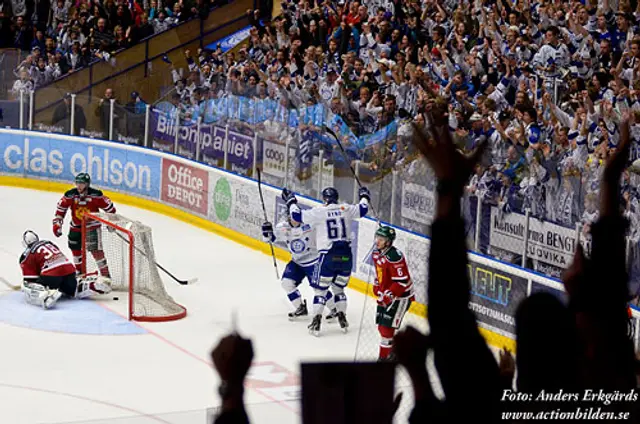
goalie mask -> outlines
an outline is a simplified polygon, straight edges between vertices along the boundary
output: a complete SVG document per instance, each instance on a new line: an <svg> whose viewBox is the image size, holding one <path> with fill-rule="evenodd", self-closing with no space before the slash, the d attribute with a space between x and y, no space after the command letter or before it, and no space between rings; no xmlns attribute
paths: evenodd
<svg viewBox="0 0 640 424"><path fill-rule="evenodd" d="M31 246L39 241L39 236L34 232L30 230L26 230L23 234L22 241L23 246L26 248L30 248Z"/></svg>

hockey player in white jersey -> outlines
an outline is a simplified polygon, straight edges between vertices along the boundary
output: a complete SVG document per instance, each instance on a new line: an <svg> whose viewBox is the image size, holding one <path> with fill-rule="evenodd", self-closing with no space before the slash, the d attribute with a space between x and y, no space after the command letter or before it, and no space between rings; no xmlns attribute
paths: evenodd
<svg viewBox="0 0 640 424"><path fill-rule="evenodd" d="M287 189L283 189L282 198L289 208L290 216L292 220L315 227L317 232L317 244L319 255L311 285L314 290L313 318L309 328L311 334L319 335L323 310L326 303L326 293L331 288L337 310L337 318L342 329L346 332L348 327L346 316L347 299L344 290L349 282L353 261L350 230L352 222L365 216L368 212L370 196L369 190L363 186L359 190L360 201L357 205L338 204L339 196L336 188L330 187L322 191L324 205L308 210L302 210L298 207L295 195Z"/></svg>
<svg viewBox="0 0 640 424"><path fill-rule="evenodd" d="M298 287L306 277L311 284L315 267L318 260L318 252L316 246L316 231L310 224L301 224L292 220L288 215L286 221L278 223L274 229L271 222L266 222L262 224L263 241L271 243L280 242L285 243L292 256L291 261L287 264L282 277L281 284L295 310L288 314L290 320L308 315L307 303L302 297ZM333 294L327 290L326 301L328 309L333 309Z"/></svg>

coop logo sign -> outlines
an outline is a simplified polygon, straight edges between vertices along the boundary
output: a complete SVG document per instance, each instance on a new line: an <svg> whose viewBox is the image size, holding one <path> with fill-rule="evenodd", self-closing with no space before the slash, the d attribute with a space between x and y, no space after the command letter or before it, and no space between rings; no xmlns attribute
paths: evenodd
<svg viewBox="0 0 640 424"><path fill-rule="evenodd" d="M279 163L283 163L284 161L284 153L270 148L269 148L265 150L265 158L276 161Z"/></svg>
<svg viewBox="0 0 640 424"><path fill-rule="evenodd" d="M230 184L225 178L220 178L216 183L213 195L213 200L216 217L223 222L227 220L231 214L232 202L232 196Z"/></svg>
<svg viewBox="0 0 640 424"><path fill-rule="evenodd" d="M180 207L203 216L207 216L208 206L208 172L203 169L181 163L164 157L162 167L162 188L161 199L166 202Z"/></svg>
<svg viewBox="0 0 640 424"><path fill-rule="evenodd" d="M275 177L284 178L286 170L286 146L270 142L265 140L263 143L263 171L264 173Z"/></svg>

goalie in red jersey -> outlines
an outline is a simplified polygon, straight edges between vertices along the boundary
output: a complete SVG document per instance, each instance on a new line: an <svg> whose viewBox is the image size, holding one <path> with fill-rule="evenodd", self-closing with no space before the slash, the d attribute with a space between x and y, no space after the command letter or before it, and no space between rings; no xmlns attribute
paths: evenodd
<svg viewBox="0 0 640 424"><path fill-rule="evenodd" d="M82 231L83 214L88 213L95 213L101 210L107 213L115 213L116 209L111 200L99 190L90 187L91 179L87 173L79 173L75 179L76 187L66 192L58 202L55 216L53 220L53 232L56 237L61 237L63 222L68 209L71 208L71 217L70 230L68 236L68 244L73 256L73 262L78 273L81 273L82 259ZM100 273L104 277L110 278L108 266L101 242L100 223L95 221L87 227L87 249L92 255L95 260Z"/></svg>
<svg viewBox="0 0 640 424"><path fill-rule="evenodd" d="M394 334L399 327L414 298L413 289L413 283L410 277L408 267L402 252L393 245L396 235L395 230L387 226L381 226L375 233L376 248L373 253L373 259L376 270L376 279L374 285L374 292L378 298L377 303L376 321L381 338L379 354L379 360L388 360L391 352Z"/></svg>
<svg viewBox="0 0 640 424"><path fill-rule="evenodd" d="M28 303L48 309L52 308L62 295L78 299L90 297L111 292L111 281L103 276L99 276L95 273L91 275L84 276L77 280L75 267L53 242L45 240L40 240L37 234L32 231L28 230L24 232L22 242L25 249L20 258L20 265L23 275L22 290Z"/></svg>

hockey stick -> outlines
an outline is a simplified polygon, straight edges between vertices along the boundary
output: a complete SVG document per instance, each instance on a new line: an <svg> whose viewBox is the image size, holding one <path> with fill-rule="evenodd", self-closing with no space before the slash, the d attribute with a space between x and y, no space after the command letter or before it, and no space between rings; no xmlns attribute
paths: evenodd
<svg viewBox="0 0 640 424"><path fill-rule="evenodd" d="M264 200L263 196L261 180L261 172L259 168L256 168L257 172L257 179L259 194L264 215L265 222L269 222L267 214ZM277 279L280 280L280 279L274 248L272 242L269 242L272 257Z"/></svg>
<svg viewBox="0 0 640 424"><path fill-rule="evenodd" d="M155 265L161 270L165 273L171 278L179 284L184 285L192 284L198 281L198 277L187 280L181 280L176 277L170 272L158 263L154 261ZM134 244L134 248L141 254L149 259L146 253L139 248ZM116 231L116 235L123 240L129 244L130 244L129 240L124 237Z"/></svg>
<svg viewBox="0 0 640 424"><path fill-rule="evenodd" d="M335 132L325 125L323 127L326 132L334 138L340 149L346 162L347 162L355 180L359 187L362 188L363 186L356 173L343 146ZM371 203L370 205L372 210L377 220L378 226L380 226L380 219L376 210Z"/></svg>
<svg viewBox="0 0 640 424"><path fill-rule="evenodd" d="M7 286L9 288L14 291L18 291L21 290L21 287L10 284L9 281L2 277L0 277L0 282Z"/></svg>

